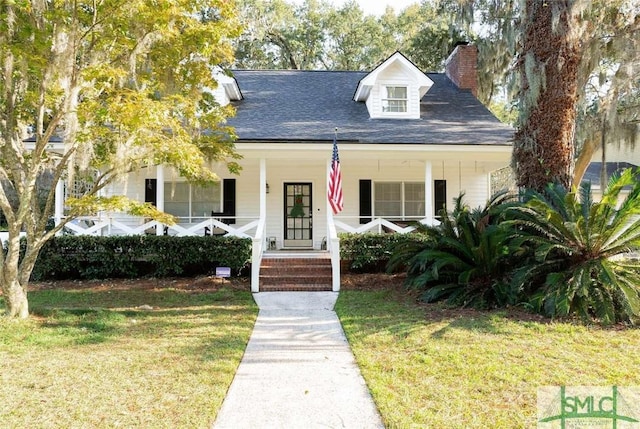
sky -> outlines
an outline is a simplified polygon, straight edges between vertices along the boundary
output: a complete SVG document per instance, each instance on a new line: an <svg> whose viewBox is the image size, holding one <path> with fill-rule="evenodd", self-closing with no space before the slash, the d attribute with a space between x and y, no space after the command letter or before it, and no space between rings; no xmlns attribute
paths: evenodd
<svg viewBox="0 0 640 429"><path fill-rule="evenodd" d="M391 1L385 0L357 0L357 2L366 14L371 14L379 16L383 14L387 6L388 5L392 6L396 14L398 13L408 6L415 3L419 3L419 0L395 0ZM345 0L327 0L338 8L347 1ZM287 0L288 3L300 4L304 0Z"/></svg>

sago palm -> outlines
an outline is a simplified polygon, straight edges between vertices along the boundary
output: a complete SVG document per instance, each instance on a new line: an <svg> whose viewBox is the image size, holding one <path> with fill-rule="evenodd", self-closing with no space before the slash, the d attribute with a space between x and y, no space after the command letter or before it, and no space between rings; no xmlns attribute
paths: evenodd
<svg viewBox="0 0 640 429"><path fill-rule="evenodd" d="M628 256L640 249L640 171L630 169L611 178L599 202L593 202L590 184L583 184L578 191L570 191L559 185L549 185L544 193L531 191L524 193L524 203L512 205L508 210L515 233L514 245L531 248L530 258L524 260L513 276L514 287L527 290L531 293L531 301L534 308L551 316L566 316L576 314L588 319L595 318L604 323L612 323L623 320L632 321L640 318L640 265Z"/></svg>
<svg viewBox="0 0 640 429"><path fill-rule="evenodd" d="M421 228L420 232L427 235L430 239L422 244L397 249L390 262L392 264L403 263L408 265L406 286L424 291L423 298L426 302L445 300L454 305L481 307L512 304L517 301L517 294L513 292L505 278L511 253L506 240L508 235L497 222L501 208L509 197L504 193L498 193L488 202L486 207L472 210L463 203L463 194L455 199L453 211L449 214L443 211L441 225Z"/></svg>

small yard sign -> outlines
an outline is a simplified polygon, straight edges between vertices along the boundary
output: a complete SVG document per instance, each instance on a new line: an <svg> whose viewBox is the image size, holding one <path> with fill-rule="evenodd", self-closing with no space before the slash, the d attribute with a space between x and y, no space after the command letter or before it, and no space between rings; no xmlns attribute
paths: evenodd
<svg viewBox="0 0 640 429"><path fill-rule="evenodd" d="M231 276L231 268L229 267L216 267L216 277L220 277L224 278L227 277L227 278Z"/></svg>

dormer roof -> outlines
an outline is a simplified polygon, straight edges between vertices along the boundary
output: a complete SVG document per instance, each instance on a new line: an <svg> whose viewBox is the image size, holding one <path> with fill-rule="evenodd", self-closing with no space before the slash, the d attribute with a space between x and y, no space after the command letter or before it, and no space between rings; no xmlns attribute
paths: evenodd
<svg viewBox="0 0 640 429"><path fill-rule="evenodd" d="M237 101L242 100L243 97L237 82L235 78L231 76L225 74L221 74L216 77L218 84L223 87L228 97L231 101Z"/></svg>
<svg viewBox="0 0 640 429"><path fill-rule="evenodd" d="M404 74L412 78L418 86L419 92L419 98L422 98L433 85L433 81L428 77L414 64L401 53L397 51L389 57L363 78L359 82L353 98L355 101L366 102L374 86L381 80L381 76L388 70L395 66L400 68Z"/></svg>
<svg viewBox="0 0 640 429"><path fill-rule="evenodd" d="M213 70L213 76L218 85L216 89L210 90L218 103L224 106L233 101L239 101L243 99L242 93L238 84L235 78L219 68Z"/></svg>

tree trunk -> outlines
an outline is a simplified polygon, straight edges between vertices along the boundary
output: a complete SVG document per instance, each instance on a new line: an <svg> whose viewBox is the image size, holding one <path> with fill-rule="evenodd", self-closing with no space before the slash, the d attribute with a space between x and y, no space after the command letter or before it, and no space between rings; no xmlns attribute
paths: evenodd
<svg viewBox="0 0 640 429"><path fill-rule="evenodd" d="M587 139L584 143L584 145L580 151L578 157L575 162L574 173L573 179L572 186L578 187L580 184L589 165L594 154L598 148L600 144L599 138L598 140L595 135L591 138Z"/></svg>
<svg viewBox="0 0 640 429"><path fill-rule="evenodd" d="M14 228L9 230L9 239L7 242L6 251L1 254L4 260L0 259L0 288L4 298L6 309L6 316L14 318L27 318L29 315L29 309L27 292L29 280L37 259L39 253L44 243L42 240L32 241L27 240L26 247L21 257L21 246L20 231ZM33 236L37 232L31 231ZM37 234L42 234L42 231L38 231Z"/></svg>
<svg viewBox="0 0 640 429"><path fill-rule="evenodd" d="M607 160L606 151L606 119L603 119L601 137L601 160L600 183L600 188L603 193L608 182L608 178L606 160Z"/></svg>
<svg viewBox="0 0 640 429"><path fill-rule="evenodd" d="M13 318L27 318L29 314L26 284L21 284L19 272L19 256L20 246L19 231L10 231L10 239L8 240L7 251L2 255L4 258L0 271L0 290L2 290L7 312L6 316Z"/></svg>
<svg viewBox="0 0 640 429"><path fill-rule="evenodd" d="M29 315L28 301L26 288L21 285L17 280L9 281L8 284L4 284L4 278L3 281L2 288L7 308L7 316L13 318L27 318Z"/></svg>
<svg viewBox="0 0 640 429"><path fill-rule="evenodd" d="M521 80L519 125L515 135L513 161L517 185L541 191L551 182L557 182L567 187L571 186L574 152L574 136L578 82L577 73L582 53L578 31L579 26L574 20L571 9L575 1L566 0L543 1L539 0L526 0L523 21L523 46L518 66Z"/></svg>

